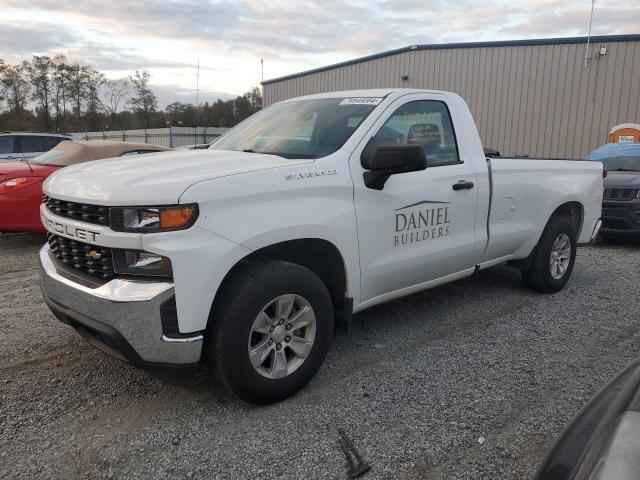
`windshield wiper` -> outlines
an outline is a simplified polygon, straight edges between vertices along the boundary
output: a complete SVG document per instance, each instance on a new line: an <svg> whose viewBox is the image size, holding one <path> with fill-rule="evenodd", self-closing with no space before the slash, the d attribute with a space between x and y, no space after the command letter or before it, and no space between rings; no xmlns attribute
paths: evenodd
<svg viewBox="0 0 640 480"><path fill-rule="evenodd" d="M298 158L303 159L308 159L319 158L319 156L314 154L295 153L283 152L277 152L257 151L250 149L243 149L242 152L251 153L255 153L262 154L279 156L283 158L290 159L294 159Z"/></svg>
<svg viewBox="0 0 640 480"><path fill-rule="evenodd" d="M250 149L243 149L242 152L249 153L264 154L271 155L282 156L282 155L277 153L271 152L267 152L257 151Z"/></svg>
<svg viewBox="0 0 640 480"><path fill-rule="evenodd" d="M313 154L295 153L283 152L279 153L271 152L264 152L262 153L268 154L277 155L287 159L311 159L320 158L320 156L318 155Z"/></svg>

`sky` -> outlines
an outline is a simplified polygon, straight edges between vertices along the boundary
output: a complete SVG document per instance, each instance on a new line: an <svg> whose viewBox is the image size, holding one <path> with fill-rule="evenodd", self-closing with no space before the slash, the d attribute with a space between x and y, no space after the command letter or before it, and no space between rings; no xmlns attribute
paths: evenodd
<svg viewBox="0 0 640 480"><path fill-rule="evenodd" d="M0 57L11 64L36 55L64 53L70 60L94 66L111 79L126 76L137 70L148 70L152 76L151 84L161 107L173 101L194 102L197 65L200 61L200 100L227 99L243 93L261 82L261 59L264 59L264 80L371 54L414 44L583 36L588 33L591 0L478 0L352 0L346 1L242 0L234 1L178 0L145 1L86 0L73 2L61 0L0 0ZM640 34L640 0L596 0L592 35Z"/></svg>

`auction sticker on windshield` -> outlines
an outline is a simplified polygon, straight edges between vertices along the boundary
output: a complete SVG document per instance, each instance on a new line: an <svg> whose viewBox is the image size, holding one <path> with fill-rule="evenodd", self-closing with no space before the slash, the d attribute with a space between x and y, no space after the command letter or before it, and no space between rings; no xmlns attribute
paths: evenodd
<svg viewBox="0 0 640 480"><path fill-rule="evenodd" d="M356 104L373 105L377 105L384 99L381 97L353 97L349 98L345 98L337 105L352 105Z"/></svg>

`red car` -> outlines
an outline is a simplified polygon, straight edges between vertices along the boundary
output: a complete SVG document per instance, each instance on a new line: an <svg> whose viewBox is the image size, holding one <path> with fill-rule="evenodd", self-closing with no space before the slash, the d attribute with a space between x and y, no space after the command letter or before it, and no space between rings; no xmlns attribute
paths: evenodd
<svg viewBox="0 0 640 480"><path fill-rule="evenodd" d="M60 168L82 162L127 155L132 155L171 150L167 147L148 144L102 140L94 141L63 141L47 152L31 160L11 161L0 161L0 232L46 232L40 220L39 210L42 199L42 184L47 177Z"/></svg>

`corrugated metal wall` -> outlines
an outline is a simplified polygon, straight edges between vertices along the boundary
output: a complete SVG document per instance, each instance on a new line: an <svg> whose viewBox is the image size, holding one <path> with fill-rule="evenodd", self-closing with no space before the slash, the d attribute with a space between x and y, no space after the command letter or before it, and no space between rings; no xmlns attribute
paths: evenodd
<svg viewBox="0 0 640 480"><path fill-rule="evenodd" d="M313 93L353 89L393 87L422 88L453 91L465 98L476 120L484 146L498 149L502 154L579 158L607 140L610 128L618 124L631 122L640 123L640 41L606 42L591 43L591 62L584 70L585 43L414 50L271 83L264 84L264 100L266 105L285 99ZM599 57L600 47L607 47L607 54ZM401 75L408 75L408 80L401 80Z"/></svg>

